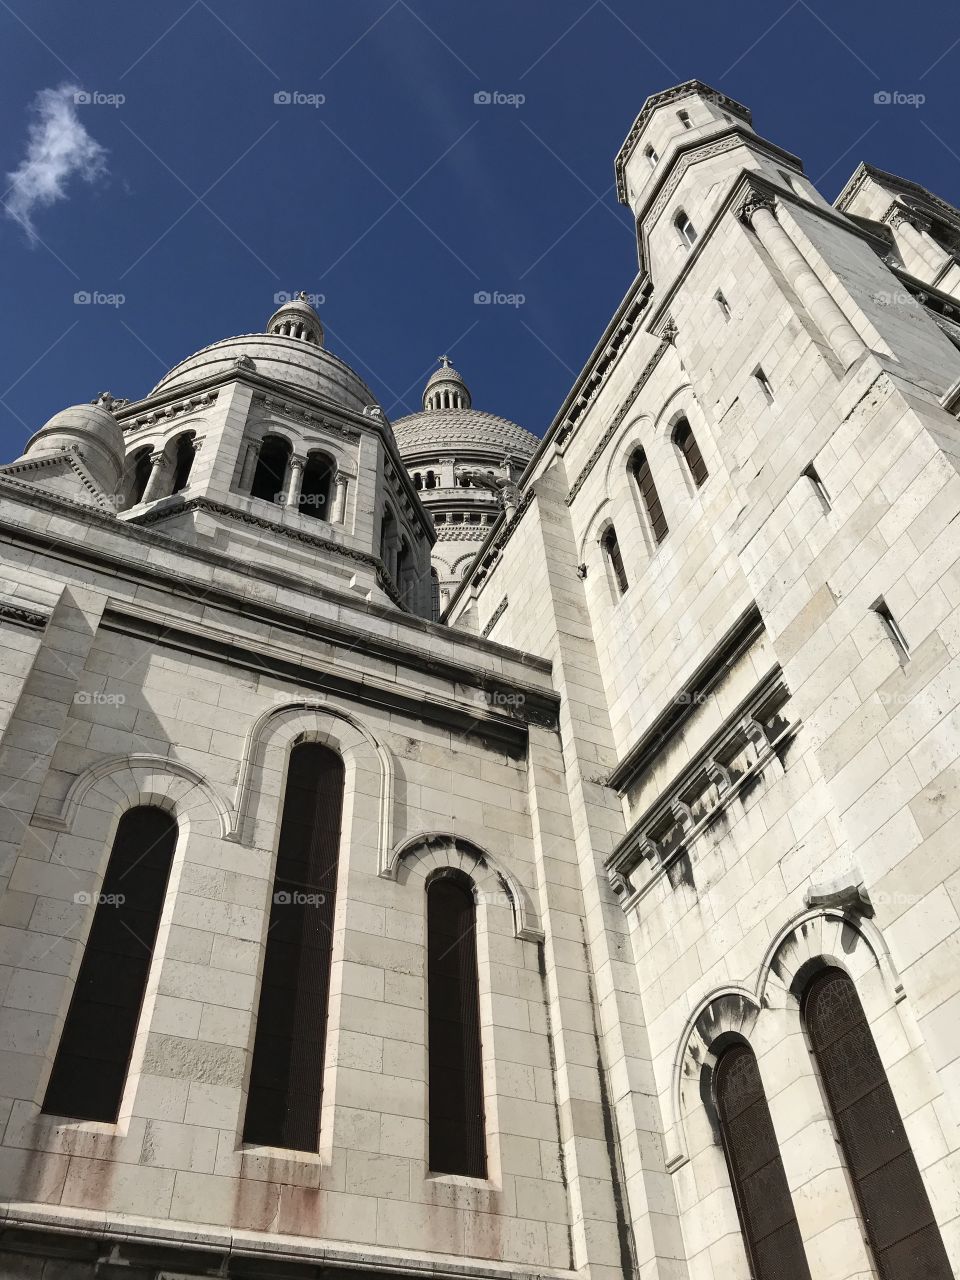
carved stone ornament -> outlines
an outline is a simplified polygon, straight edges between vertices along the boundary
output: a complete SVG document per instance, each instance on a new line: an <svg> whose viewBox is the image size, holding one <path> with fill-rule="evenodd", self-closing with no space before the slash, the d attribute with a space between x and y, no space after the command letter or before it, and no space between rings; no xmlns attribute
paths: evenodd
<svg viewBox="0 0 960 1280"><path fill-rule="evenodd" d="M775 216L775 199L767 193L756 191L752 191L743 203L738 211L738 216L741 221L750 226L755 213L761 210L766 210Z"/></svg>
<svg viewBox="0 0 960 1280"><path fill-rule="evenodd" d="M238 370L251 371L255 371L256 367L255 363L251 357L245 354L239 357L235 361L235 366Z"/></svg>

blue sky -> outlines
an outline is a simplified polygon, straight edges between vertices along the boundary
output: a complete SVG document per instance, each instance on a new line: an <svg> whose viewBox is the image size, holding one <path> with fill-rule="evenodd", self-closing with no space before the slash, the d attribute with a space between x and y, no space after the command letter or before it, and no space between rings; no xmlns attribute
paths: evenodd
<svg viewBox="0 0 960 1280"><path fill-rule="evenodd" d="M278 291L320 293L328 346L362 373L393 418L418 408L420 390L438 355L448 351L473 389L475 405L503 414L542 434L633 277L636 261L630 219L613 194L613 157L647 94L695 76L751 105L757 130L801 156L811 177L831 199L861 159L902 174L960 205L960 132L956 127L955 69L960 57L960 8L939 0L913 0L908 17L888 0L737 0L732 4L643 5L624 0L281 0L172 0L148 5L127 0L0 0L2 162L7 216L0 217L0 300L6 320L0 365L0 458L9 458L54 411L105 390L140 398L178 359L223 336L262 329ZM73 174L62 181L62 198L46 204L34 199L49 174L23 174L38 93L75 84L98 100L76 105L59 98ZM881 89L926 96L922 106L876 105ZM476 305L479 290L524 297L520 304ZM479 90L526 98L521 104L476 104ZM77 292L114 300L75 304ZM8 212L31 220L36 239Z"/></svg>

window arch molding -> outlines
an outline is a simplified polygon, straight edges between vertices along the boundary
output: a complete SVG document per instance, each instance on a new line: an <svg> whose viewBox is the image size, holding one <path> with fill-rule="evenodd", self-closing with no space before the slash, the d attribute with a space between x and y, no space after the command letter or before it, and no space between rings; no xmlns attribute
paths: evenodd
<svg viewBox="0 0 960 1280"><path fill-rule="evenodd" d="M396 846L387 865L380 873L384 878L399 881L417 865L416 872L428 880L437 875L457 868L466 875L474 886L480 903L498 902L506 895L512 912L515 937L525 941L543 942L544 936L539 917L531 896L514 872L499 858L488 850L464 837L442 832L421 832Z"/></svg>
<svg viewBox="0 0 960 1280"><path fill-rule="evenodd" d="M341 845L343 859L358 857L382 874L391 857L396 768L390 752L357 715L317 699L304 698L266 709L250 726L243 749L228 838L263 847L275 846L285 787L286 763L291 747L298 742L318 742L341 755L346 770ZM359 835L359 819L375 816L374 836ZM360 812L368 804L373 807L373 814Z"/></svg>
<svg viewBox="0 0 960 1280"><path fill-rule="evenodd" d="M773 937L758 967L755 985L730 986L707 993L693 1009L678 1041L672 1071L671 1105L672 1123L666 1142L668 1164L685 1162L691 1147L690 1120L701 1101L702 1070L712 1071L722 1036L740 1036L762 1057L766 1050L782 1038L782 1025L774 1015L787 1012L800 1033L800 996L815 973L826 968L842 968L854 981L870 1022L903 999L902 984L880 930L868 919L831 909L813 909L794 917Z"/></svg>

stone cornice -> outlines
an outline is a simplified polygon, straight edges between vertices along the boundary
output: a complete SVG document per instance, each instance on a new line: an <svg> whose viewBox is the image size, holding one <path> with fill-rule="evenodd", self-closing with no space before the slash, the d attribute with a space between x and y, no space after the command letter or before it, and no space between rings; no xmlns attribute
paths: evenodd
<svg viewBox="0 0 960 1280"><path fill-rule="evenodd" d="M695 94L708 97L730 114L737 116L748 124L752 123L752 113L745 105L711 88L701 81L693 79L649 97L642 107L626 137L615 159L615 171L618 198L622 204L627 202L624 171L642 133L653 114L659 108Z"/></svg>
<svg viewBox="0 0 960 1280"><path fill-rule="evenodd" d="M92 540L67 539L12 519L10 501L0 506L0 537L15 545L28 546L58 560L135 584L143 583L247 615L255 606L275 626L292 617L290 609L253 601L247 593L217 585L226 573L272 585L339 606L345 616L356 615L356 626L345 626L303 615L303 620L323 633L332 644L355 649L364 614L396 626L402 638L389 642L380 640L379 634L363 637L366 650L372 652L383 646L383 657L389 652L393 661L415 669L426 660L418 641L420 636L439 638L461 651L472 649L549 675L551 661L463 632L454 633L442 625L322 585L307 583L300 577L269 566L248 564L209 547L192 546L171 537L121 521L83 503L45 492L0 474L0 492L7 488L30 506L100 530L107 537L127 541L141 549L142 560L119 547L115 552L94 544ZM176 571L148 562L146 553L152 548L169 552L180 566ZM188 576L192 562L209 571L192 579ZM461 669L472 670L467 662Z"/></svg>
<svg viewBox="0 0 960 1280"><path fill-rule="evenodd" d="M49 614L33 609L9 599L0 599L0 621L19 625L31 629L44 629L49 619Z"/></svg>
<svg viewBox="0 0 960 1280"><path fill-rule="evenodd" d="M728 672L733 664L765 630L759 608L752 602L735 621L718 643L672 695L670 703L654 720L629 752L610 774L606 784L622 795L666 748L696 708Z"/></svg>
<svg viewBox="0 0 960 1280"><path fill-rule="evenodd" d="M304 651L301 640L322 640L323 629L295 616L282 625L264 620L271 638L248 638L206 619L202 621L132 602L110 599L103 615L103 628L147 640L154 647L168 647L278 679L414 720L436 723L460 734L476 734L501 744L515 754L524 750L528 723L555 730L558 724L559 696L495 673L465 670L457 664L423 654L416 670L452 684L460 695L445 695L435 690L425 699L414 678L389 680L337 661L328 661ZM364 641L363 656L369 656L381 647ZM257 618L257 609L245 609L245 619ZM279 637L289 636L287 645Z"/></svg>
<svg viewBox="0 0 960 1280"><path fill-rule="evenodd" d="M922 202L928 212L935 210L938 216L960 231L960 210L920 185L866 163L862 161L834 202L834 207L841 212L845 212L867 180L872 179L882 186L891 187L899 194L907 195Z"/></svg>

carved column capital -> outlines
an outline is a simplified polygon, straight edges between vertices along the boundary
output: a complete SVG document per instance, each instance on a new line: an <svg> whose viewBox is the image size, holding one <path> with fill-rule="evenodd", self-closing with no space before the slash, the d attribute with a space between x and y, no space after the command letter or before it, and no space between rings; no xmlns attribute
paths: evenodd
<svg viewBox="0 0 960 1280"><path fill-rule="evenodd" d="M750 226L755 213L765 210L775 217L776 207L774 198L767 193L759 191L751 191L741 205L737 215L741 221Z"/></svg>

